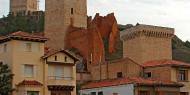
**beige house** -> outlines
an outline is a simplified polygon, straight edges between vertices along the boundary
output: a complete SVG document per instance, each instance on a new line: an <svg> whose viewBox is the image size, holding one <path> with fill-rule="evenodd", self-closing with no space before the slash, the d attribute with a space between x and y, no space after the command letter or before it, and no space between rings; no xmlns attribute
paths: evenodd
<svg viewBox="0 0 190 95"><path fill-rule="evenodd" d="M44 52L44 42L48 39L46 38L41 36L33 35L28 33L22 32L16 32L9 35L0 38L0 59L4 64L8 64L10 67L14 76L12 85L14 89L12 95L75 95L76 93L76 74L75 63L77 59L71 55L71 54L64 50L52 51Z"/></svg>

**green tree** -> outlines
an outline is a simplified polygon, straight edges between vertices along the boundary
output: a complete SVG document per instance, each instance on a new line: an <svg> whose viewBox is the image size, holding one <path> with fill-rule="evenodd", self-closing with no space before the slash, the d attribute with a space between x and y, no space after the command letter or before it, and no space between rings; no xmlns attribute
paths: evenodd
<svg viewBox="0 0 190 95"><path fill-rule="evenodd" d="M184 45L189 48L190 48L190 42L188 41L186 41Z"/></svg>
<svg viewBox="0 0 190 95"><path fill-rule="evenodd" d="M0 63L0 95L9 95L7 94L11 93L12 89L13 91L12 86L12 82L13 74L11 72L10 67L9 69L8 65Z"/></svg>
<svg viewBox="0 0 190 95"><path fill-rule="evenodd" d="M9 34L13 32L19 31L32 32L43 32L44 30L44 15L41 15L37 17L39 18L35 18L28 16L19 16L21 15L14 16L10 14L6 17L5 16L2 18L0 18L0 35L5 35Z"/></svg>

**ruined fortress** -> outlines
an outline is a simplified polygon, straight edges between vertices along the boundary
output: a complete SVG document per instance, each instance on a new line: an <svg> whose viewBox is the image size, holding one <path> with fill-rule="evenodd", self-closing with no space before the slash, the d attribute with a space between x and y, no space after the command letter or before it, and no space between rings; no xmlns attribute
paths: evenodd
<svg viewBox="0 0 190 95"><path fill-rule="evenodd" d="M29 12L33 12L38 11L38 0L10 0L10 13L12 13L19 14L17 13L22 14L27 14Z"/></svg>

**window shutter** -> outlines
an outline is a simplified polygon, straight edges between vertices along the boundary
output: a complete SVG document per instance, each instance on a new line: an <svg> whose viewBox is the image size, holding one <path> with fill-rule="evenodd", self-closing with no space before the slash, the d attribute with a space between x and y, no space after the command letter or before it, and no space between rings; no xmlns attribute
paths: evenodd
<svg viewBox="0 0 190 95"><path fill-rule="evenodd" d="M64 67L64 78L67 80L71 80L72 76L72 67L66 67L68 66Z"/></svg>
<svg viewBox="0 0 190 95"><path fill-rule="evenodd" d="M180 79L179 70L177 68L176 73L176 80L179 81L180 81Z"/></svg>
<svg viewBox="0 0 190 95"><path fill-rule="evenodd" d="M185 70L185 80L188 81L188 70Z"/></svg>
<svg viewBox="0 0 190 95"><path fill-rule="evenodd" d="M37 76L38 66L36 64L34 67L33 75L34 73L34 78L38 77Z"/></svg>
<svg viewBox="0 0 190 95"><path fill-rule="evenodd" d="M25 65L21 65L21 71L22 77L25 77Z"/></svg>

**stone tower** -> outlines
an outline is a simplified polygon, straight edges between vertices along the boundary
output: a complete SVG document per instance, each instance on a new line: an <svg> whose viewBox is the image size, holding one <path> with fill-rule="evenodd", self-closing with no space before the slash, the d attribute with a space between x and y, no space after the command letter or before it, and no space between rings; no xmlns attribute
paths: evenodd
<svg viewBox="0 0 190 95"><path fill-rule="evenodd" d="M68 28L71 26L75 27L82 28L86 29L87 27L87 1L85 0L46 0L45 17L45 36L49 38L49 41L47 41L46 46L50 48L56 49L65 48L65 42L66 38L65 37L67 33Z"/></svg>
<svg viewBox="0 0 190 95"><path fill-rule="evenodd" d="M15 14L20 13L29 13L27 12L31 11L29 12L38 11L38 0L10 0L10 12L13 13L17 13Z"/></svg>
<svg viewBox="0 0 190 95"><path fill-rule="evenodd" d="M156 26L152 26L148 25L139 24L137 25L132 27L125 30L121 33L121 38L123 41L123 55L124 57L128 57L137 62L140 64L141 64L147 61L165 59L172 59L172 49L171 40L174 34L174 29L172 28L160 27Z"/></svg>

